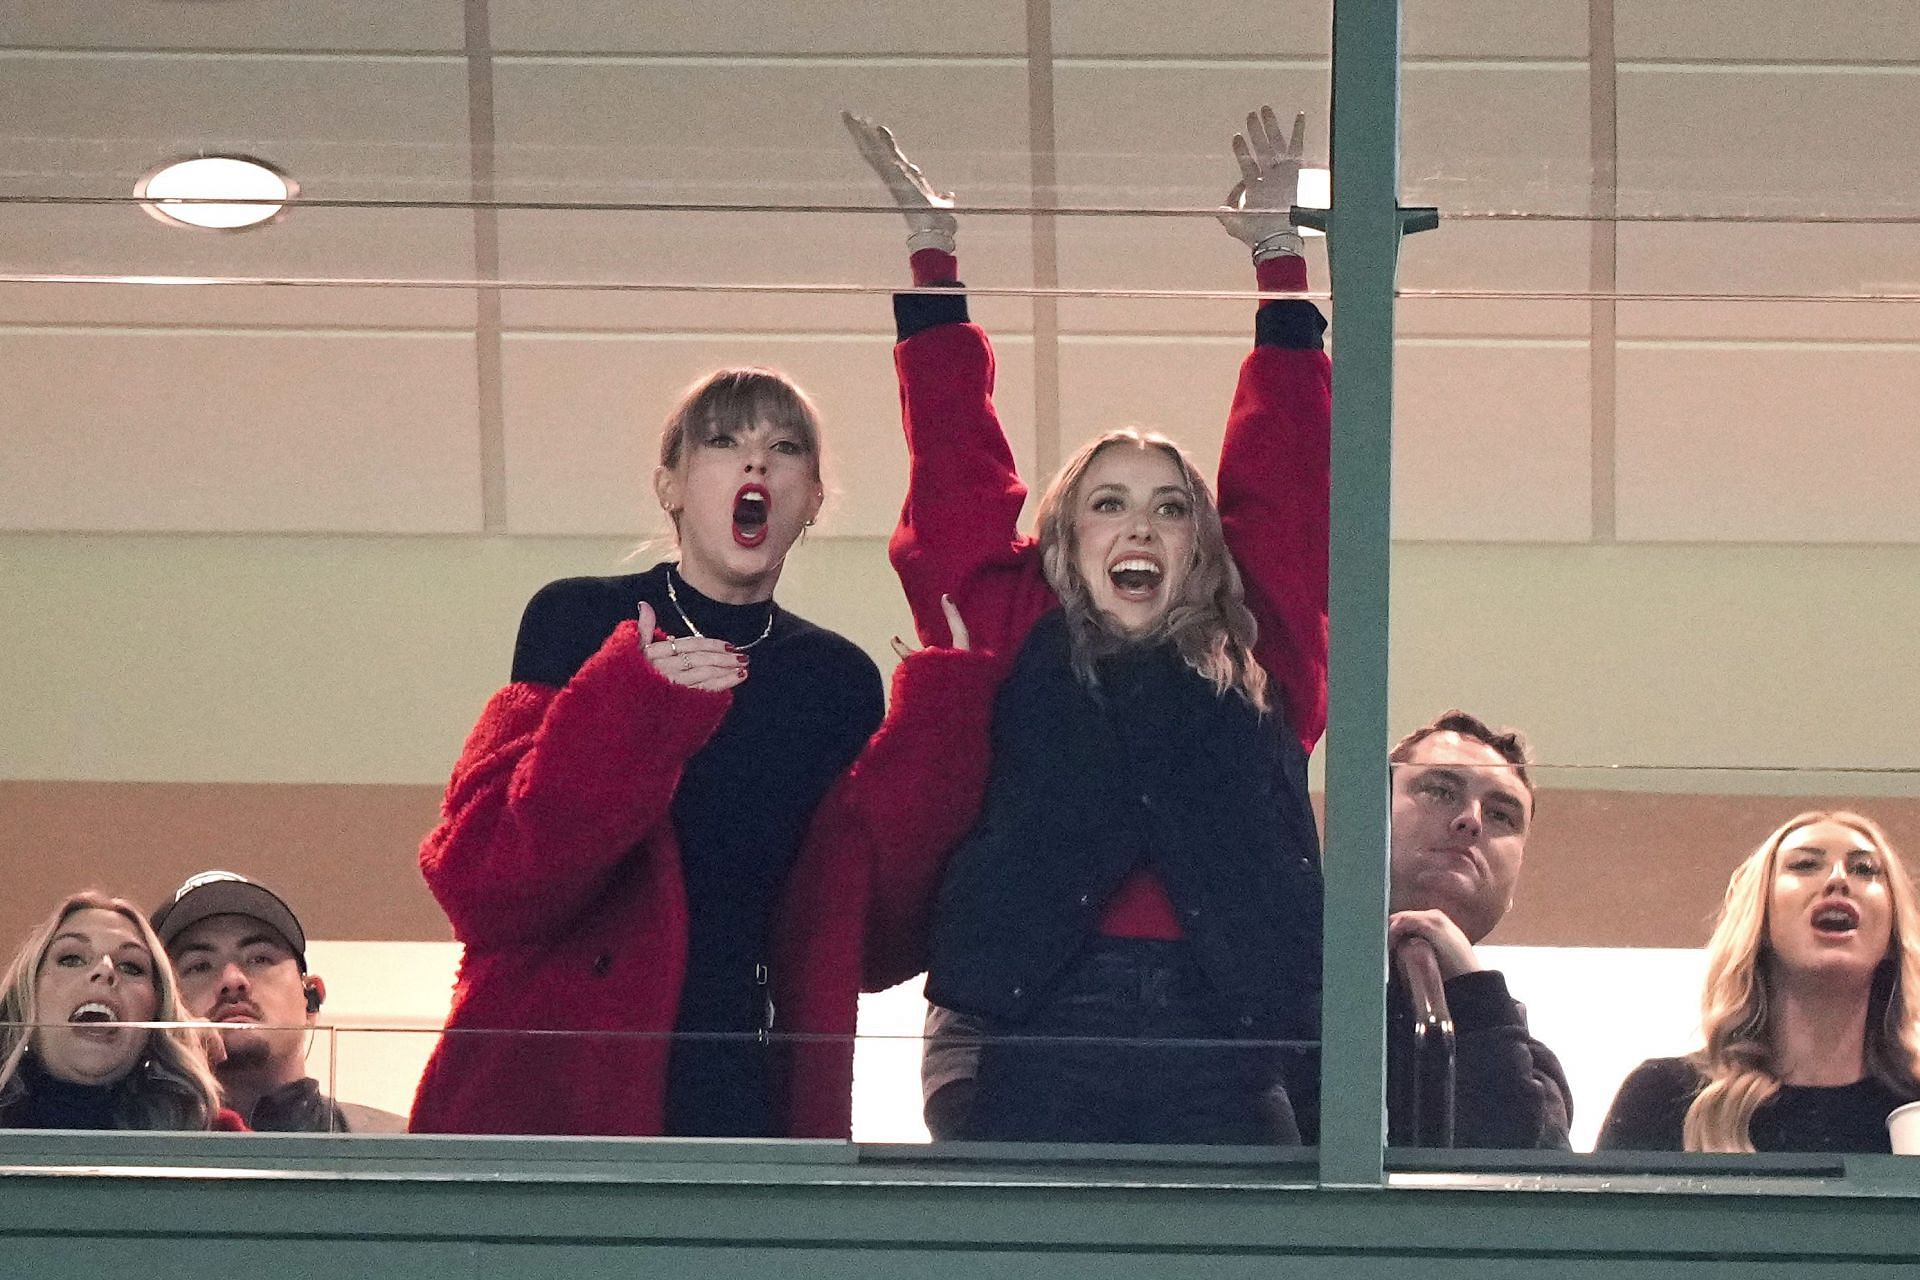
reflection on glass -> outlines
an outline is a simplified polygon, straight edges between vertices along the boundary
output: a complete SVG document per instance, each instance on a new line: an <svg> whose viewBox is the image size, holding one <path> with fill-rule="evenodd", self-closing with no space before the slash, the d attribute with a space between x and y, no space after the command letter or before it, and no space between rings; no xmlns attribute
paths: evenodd
<svg viewBox="0 0 1920 1280"><path fill-rule="evenodd" d="M1708 947L1702 1007L1703 1049L1687 1058L1649 1059L1623 1083L1606 1116L1598 1149L1722 1151L1889 1151L1888 1115L1920 1095L1920 919L1909 874L1882 828L1861 815L1843 811L1801 813L1780 826L1734 871Z"/></svg>
<svg viewBox="0 0 1920 1280"><path fill-rule="evenodd" d="M1388 989L1388 1140L1390 1145L1565 1149L1572 1102L1564 1070L1552 1050L1529 1034L1526 1010L1509 993L1504 974L1486 962L1476 945L1497 927L1511 904L1533 818L1534 796L1526 740L1515 730L1494 728L1469 713L1453 710L1410 733L1393 747L1388 935L1393 958Z"/></svg>
<svg viewBox="0 0 1920 1280"><path fill-rule="evenodd" d="M202 1029L176 1025L184 1018L178 985L155 933L139 907L123 899L87 891L64 898L28 932L0 979L0 1128L222 1130L241 1128L238 1117L225 1108L208 1062L207 1042Z"/></svg>
<svg viewBox="0 0 1920 1280"><path fill-rule="evenodd" d="M1896 833L1914 829L1913 777L1899 772L1574 769L1530 764L1524 873L1507 880L1513 903L1490 942L1472 946L1477 963L1523 1001L1512 1016L1531 1033L1536 1065L1546 1044L1572 1111L1571 1146L1623 1151L1885 1151L1887 1111L1920 1093L1915 1081L1904 971L1913 963L1899 923L1912 890L1891 836L1864 814L1877 814ZM1460 800L1430 866L1456 869L1422 879L1433 886L1492 883L1500 862L1497 809L1446 779ZM1688 1112L1713 1116L1714 1098L1703 1091L1718 1055L1738 1064L1750 1132L1687 1142ZM1395 891L1403 881L1402 808L1425 769L1407 762L1395 769ZM1458 1039L1459 1115L1466 1115L1467 1040L1474 1008L1450 999ZM1487 765L1488 776L1517 778L1511 767ZM1718 930L1710 922L1724 896L1726 907Z"/></svg>

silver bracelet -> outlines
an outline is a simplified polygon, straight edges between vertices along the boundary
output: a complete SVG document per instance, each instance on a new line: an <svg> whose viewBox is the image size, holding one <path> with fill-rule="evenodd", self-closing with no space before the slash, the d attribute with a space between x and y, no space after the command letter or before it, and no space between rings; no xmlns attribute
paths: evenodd
<svg viewBox="0 0 1920 1280"><path fill-rule="evenodd" d="M1257 264L1281 256L1301 256L1304 248L1304 238L1295 230L1290 228L1261 238L1252 247L1253 260Z"/></svg>
<svg viewBox="0 0 1920 1280"><path fill-rule="evenodd" d="M952 231L942 228L919 228L911 231L907 239L907 245L910 254L929 249L934 249L950 254L955 253L956 243L955 235Z"/></svg>

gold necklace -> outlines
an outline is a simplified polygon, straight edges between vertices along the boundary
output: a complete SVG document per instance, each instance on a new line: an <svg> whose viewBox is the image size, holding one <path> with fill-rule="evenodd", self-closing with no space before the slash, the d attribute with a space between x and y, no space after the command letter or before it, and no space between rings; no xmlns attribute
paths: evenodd
<svg viewBox="0 0 1920 1280"><path fill-rule="evenodd" d="M680 602L675 588L673 567L668 565L666 578L667 594L680 620L694 637L706 638L704 634L690 619ZM733 646L735 652L744 652L768 638L775 620L776 606L769 600L769 611L766 625L760 635L753 640L744 644Z"/></svg>

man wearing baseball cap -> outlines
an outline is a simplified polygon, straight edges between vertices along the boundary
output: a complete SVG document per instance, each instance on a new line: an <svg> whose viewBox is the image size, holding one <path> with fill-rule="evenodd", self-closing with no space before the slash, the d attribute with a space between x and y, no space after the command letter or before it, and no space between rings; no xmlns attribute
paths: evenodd
<svg viewBox="0 0 1920 1280"><path fill-rule="evenodd" d="M251 1130L266 1132L403 1132L404 1118L382 1110L330 1100L306 1071L306 1048L327 990L321 977L307 971L305 932L286 902L262 885L229 871L210 870L188 878L152 916L152 923L177 971L182 1002L192 1015L220 1025L224 1059L213 1066L227 1105L244 1116Z"/></svg>

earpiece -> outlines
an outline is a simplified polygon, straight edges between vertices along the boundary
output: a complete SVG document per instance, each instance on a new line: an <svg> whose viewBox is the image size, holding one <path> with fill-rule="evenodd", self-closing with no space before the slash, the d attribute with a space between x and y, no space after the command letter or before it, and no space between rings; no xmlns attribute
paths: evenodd
<svg viewBox="0 0 1920 1280"><path fill-rule="evenodd" d="M317 1013L321 1008L324 997L323 991L317 983L310 980L304 984L306 1009L309 1014Z"/></svg>

